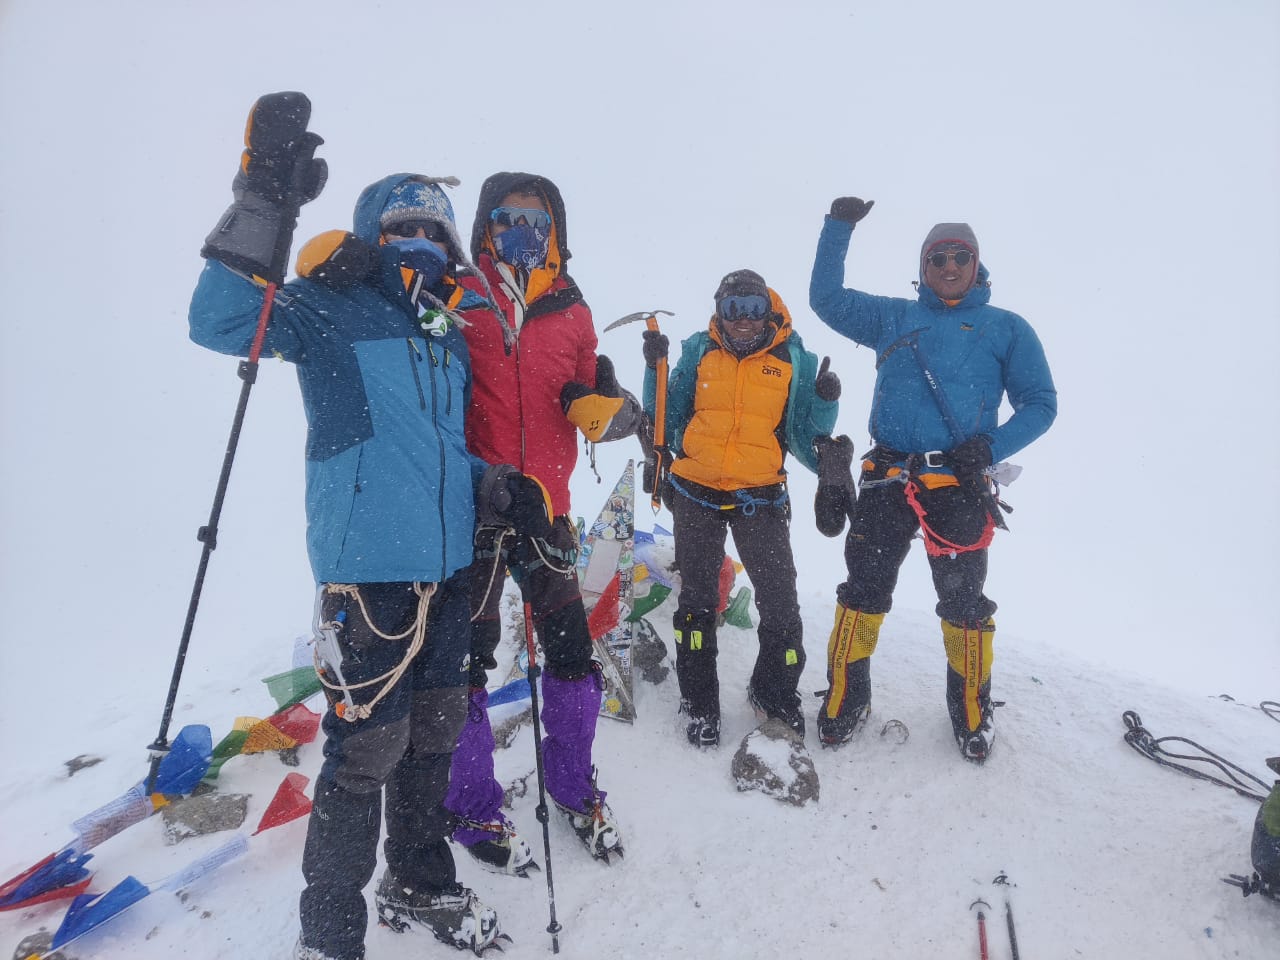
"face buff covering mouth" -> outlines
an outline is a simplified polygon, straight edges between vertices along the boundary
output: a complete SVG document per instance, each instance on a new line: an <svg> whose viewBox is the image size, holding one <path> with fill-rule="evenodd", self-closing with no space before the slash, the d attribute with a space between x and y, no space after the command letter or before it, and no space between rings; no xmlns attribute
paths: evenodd
<svg viewBox="0 0 1280 960"><path fill-rule="evenodd" d="M435 242L422 238L397 238L387 242L398 249L401 265L422 274L424 285L429 288L438 283L444 276L447 265L446 255Z"/></svg>
<svg viewBox="0 0 1280 960"><path fill-rule="evenodd" d="M494 238L494 247L500 259L514 268L529 271L544 267L548 251L549 232L524 224L519 224L509 228Z"/></svg>

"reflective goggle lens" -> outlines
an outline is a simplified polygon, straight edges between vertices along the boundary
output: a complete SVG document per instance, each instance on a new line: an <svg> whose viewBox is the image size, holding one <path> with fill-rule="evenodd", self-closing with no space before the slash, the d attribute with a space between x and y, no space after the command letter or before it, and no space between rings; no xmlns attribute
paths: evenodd
<svg viewBox="0 0 1280 960"><path fill-rule="evenodd" d="M934 267L940 269L945 267L949 259L953 259L958 267L966 267L973 259L973 253L965 248L954 251L940 251L932 253L927 258L929 263Z"/></svg>
<svg viewBox="0 0 1280 960"><path fill-rule="evenodd" d="M768 297L761 295L748 295L744 296L730 295L719 300L717 304L717 311L720 317L726 320L748 319L759 320L767 317L770 311L770 303Z"/></svg>
<svg viewBox="0 0 1280 960"><path fill-rule="evenodd" d="M550 213L534 208L506 207L498 207L491 212L490 219L499 226L510 227L519 225L523 222L536 230L544 231L549 228L551 221Z"/></svg>

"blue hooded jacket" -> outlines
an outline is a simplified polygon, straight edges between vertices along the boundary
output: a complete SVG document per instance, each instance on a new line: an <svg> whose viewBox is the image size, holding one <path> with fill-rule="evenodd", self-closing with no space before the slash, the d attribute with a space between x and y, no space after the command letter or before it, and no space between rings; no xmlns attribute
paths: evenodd
<svg viewBox="0 0 1280 960"><path fill-rule="evenodd" d="M474 492L487 464L467 452L463 429L471 388L470 356L463 336L452 324L438 335L424 334L404 287L395 247L383 246L375 270L365 279L343 286L298 278L277 290L262 355L274 354L296 365L308 427L306 451L307 548L316 583L440 582L471 562L475 519ZM190 337L197 343L225 354L248 356L262 303L264 288L212 259L201 274L189 311ZM392 189L411 175L397 174L371 185L362 192L355 209L354 234L375 246L379 240L379 218ZM470 293L458 309L477 306L484 301Z"/></svg>
<svg viewBox="0 0 1280 960"><path fill-rule="evenodd" d="M907 454L949 449L978 434L989 436L995 463L1008 458L1046 432L1057 415L1057 394L1041 343L1029 323L1017 314L991 306L987 267L980 264L975 285L955 307L944 303L922 280L917 300L872 295L844 288L844 263L853 228L850 224L827 217L819 241L810 283L810 305L821 320L837 332L877 352L877 381L868 425L873 442ZM955 436L913 353L912 340L935 377L962 435ZM1003 424L997 422L1001 400L1006 394L1015 413Z"/></svg>

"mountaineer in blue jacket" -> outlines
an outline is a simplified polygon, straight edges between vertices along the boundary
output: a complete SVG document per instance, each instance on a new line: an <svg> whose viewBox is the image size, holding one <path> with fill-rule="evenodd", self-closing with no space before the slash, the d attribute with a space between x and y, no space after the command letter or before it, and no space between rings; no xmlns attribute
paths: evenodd
<svg viewBox="0 0 1280 960"><path fill-rule="evenodd" d="M864 457L856 502L848 470L854 450L847 436L819 444L824 460L816 506L819 530L834 537L851 518L844 551L849 577L838 589L835 622L828 646L828 688L819 713L819 738L833 746L847 742L870 712L870 658L912 538L920 530L932 572L947 659L947 705L957 742L964 757L980 763L988 757L994 741L990 689L995 603L984 595L988 546L1002 517L990 478L991 468L1044 434L1057 414L1056 392L1041 344L1024 318L990 305L990 284L974 233L966 223L940 223L928 233L921 250L917 300L872 295L844 288L844 262L854 227L874 205L854 196L835 199L822 229L811 278L810 304L820 319L837 332L876 351L877 376L869 426L874 446ZM997 414L1006 396L1014 412L1003 424Z"/></svg>
<svg viewBox="0 0 1280 960"><path fill-rule="evenodd" d="M440 939L479 953L501 936L496 913L458 882L448 842L454 819L443 808L453 747L467 710L472 535L478 512L489 522L535 537L551 532L545 493L537 482L504 465L491 467L466 451L464 429L471 388L470 361L454 311L485 302L455 282L457 268L469 265L455 228L451 204L437 179L400 173L368 186L357 201L353 232L334 230L309 241L298 258L297 277L276 292L262 348L296 365L307 420L306 473L307 548L318 588L316 604L317 667L330 702L322 723L327 737L304 849L298 960L363 960L367 910L363 892L375 869L385 787L386 869L374 897L380 914L396 930L420 923ZM207 259L188 315L192 340L216 351L243 356L250 352L267 283L282 283L299 207L319 194L327 172L314 154L322 139L307 130L311 103L299 92L261 96L251 111L240 168L233 183L234 200L201 251Z"/></svg>

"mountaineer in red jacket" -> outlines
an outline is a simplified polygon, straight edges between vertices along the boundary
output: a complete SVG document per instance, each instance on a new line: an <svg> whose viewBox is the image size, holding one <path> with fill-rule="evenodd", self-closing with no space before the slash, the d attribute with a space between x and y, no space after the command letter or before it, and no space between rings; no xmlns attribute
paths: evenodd
<svg viewBox="0 0 1280 960"><path fill-rule="evenodd" d="M473 367L472 407L466 420L469 451L491 462L510 463L541 481L549 493L555 518L549 538L511 540L500 527L477 527L472 578L471 707L454 755L446 807L464 820L453 836L483 864L498 871L524 875L533 853L500 810L503 792L493 773L494 740L487 712L486 670L497 666L493 655L500 639L499 603L508 566L531 605L533 622L546 657L543 684L544 765L548 792L596 858L622 850L613 816L594 780L592 746L603 686L592 645L575 568L578 537L570 515L569 479L576 461L579 430L591 443L619 439L635 433L642 413L636 399L618 386L610 359L596 354L597 341L590 310L566 268L569 255L564 204L558 187L545 177L524 173L496 173L483 183L471 240L471 254L504 317L486 308L463 312ZM462 281L481 292L480 277Z"/></svg>

